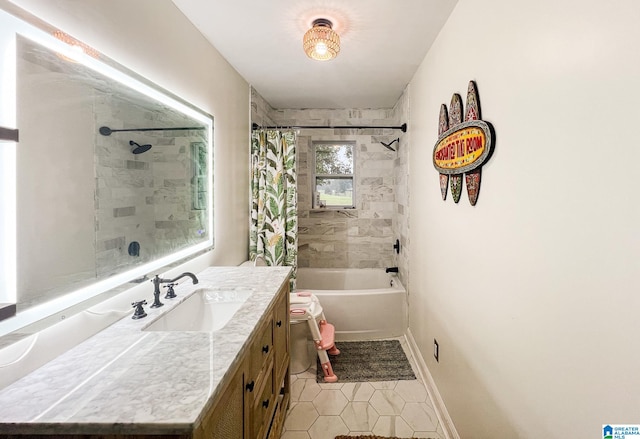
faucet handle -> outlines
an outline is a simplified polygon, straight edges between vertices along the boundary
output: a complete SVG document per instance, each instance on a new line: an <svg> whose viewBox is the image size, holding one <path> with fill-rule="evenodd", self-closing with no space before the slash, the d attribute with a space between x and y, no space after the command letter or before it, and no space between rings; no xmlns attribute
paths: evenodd
<svg viewBox="0 0 640 439"><path fill-rule="evenodd" d="M174 290L174 286L176 286L179 284L175 283L170 283L165 286L162 288L167 288L167 292L165 296L163 297L166 299L171 299L177 297Z"/></svg>
<svg viewBox="0 0 640 439"><path fill-rule="evenodd" d="M136 302L132 302L132 307L136 308L135 309L132 319L138 319L143 318L147 316L147 314L142 306L147 304L146 300Z"/></svg>

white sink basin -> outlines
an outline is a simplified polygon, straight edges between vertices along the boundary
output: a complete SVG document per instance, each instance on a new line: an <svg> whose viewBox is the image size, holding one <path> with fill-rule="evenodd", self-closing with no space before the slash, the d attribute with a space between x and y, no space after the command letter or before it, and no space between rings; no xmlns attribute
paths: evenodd
<svg viewBox="0 0 640 439"><path fill-rule="evenodd" d="M143 330L148 331L198 331L211 332L216 331L224 327L247 299L251 296L252 290L232 290L220 291L209 289L200 289L170 311L155 320Z"/></svg>

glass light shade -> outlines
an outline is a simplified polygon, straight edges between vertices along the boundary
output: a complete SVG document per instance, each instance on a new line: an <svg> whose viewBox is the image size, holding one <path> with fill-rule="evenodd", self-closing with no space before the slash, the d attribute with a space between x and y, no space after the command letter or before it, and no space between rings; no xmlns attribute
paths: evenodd
<svg viewBox="0 0 640 439"><path fill-rule="evenodd" d="M336 57L340 50L340 38L338 34L332 30L332 24L329 20L323 19L314 20L312 28L307 31L303 38L303 48L308 57L315 60L323 61L330 60Z"/></svg>

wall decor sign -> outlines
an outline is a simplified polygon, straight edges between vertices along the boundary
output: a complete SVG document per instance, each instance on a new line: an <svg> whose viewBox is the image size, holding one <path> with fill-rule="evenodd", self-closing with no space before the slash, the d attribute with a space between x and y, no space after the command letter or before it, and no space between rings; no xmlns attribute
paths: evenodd
<svg viewBox="0 0 640 439"><path fill-rule="evenodd" d="M481 167L490 157L494 148L495 134L491 124L480 119L480 109L476 86L474 81L470 81L467 92L466 111L462 122L463 109L462 100L459 94L453 94L448 112L446 105L442 103L439 115L438 138L433 151L433 165L439 173L440 188L443 200L446 200L448 186L450 186L454 202L458 203L462 190L462 176L464 175L469 200L471 205L475 206L479 194L481 177Z"/></svg>

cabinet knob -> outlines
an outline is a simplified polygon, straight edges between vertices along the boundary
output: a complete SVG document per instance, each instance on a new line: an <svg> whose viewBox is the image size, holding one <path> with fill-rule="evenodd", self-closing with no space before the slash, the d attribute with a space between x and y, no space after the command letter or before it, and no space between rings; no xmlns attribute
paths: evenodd
<svg viewBox="0 0 640 439"><path fill-rule="evenodd" d="M269 404L269 399L267 399L262 402L262 405L265 409L268 408Z"/></svg>
<svg viewBox="0 0 640 439"><path fill-rule="evenodd" d="M283 326L282 325L282 321L280 320L279 320L276 322L276 326L279 327Z"/></svg>
<svg viewBox="0 0 640 439"><path fill-rule="evenodd" d="M269 352L269 345L266 345L262 347L262 352L266 354Z"/></svg>
<svg viewBox="0 0 640 439"><path fill-rule="evenodd" d="M252 392L254 388L255 384L255 381L252 380L251 382L246 384L246 389L250 392Z"/></svg>

